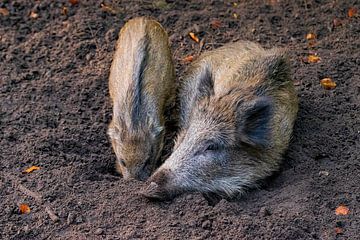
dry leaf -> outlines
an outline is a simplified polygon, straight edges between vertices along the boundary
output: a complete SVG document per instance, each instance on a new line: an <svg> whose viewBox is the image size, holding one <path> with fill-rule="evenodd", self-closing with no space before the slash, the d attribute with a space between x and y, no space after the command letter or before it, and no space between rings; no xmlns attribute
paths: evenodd
<svg viewBox="0 0 360 240"><path fill-rule="evenodd" d="M189 63L193 61L194 60L194 56L190 55L182 59L184 62L188 62Z"/></svg>
<svg viewBox="0 0 360 240"><path fill-rule="evenodd" d="M221 21L219 20L215 20L217 19L211 21L211 26L213 29L217 29L217 28L221 27Z"/></svg>
<svg viewBox="0 0 360 240"><path fill-rule="evenodd" d="M69 3L73 5L77 5L79 2L79 0L69 0Z"/></svg>
<svg viewBox="0 0 360 240"><path fill-rule="evenodd" d="M190 32L189 35L195 42L199 43L200 41L198 37L192 32Z"/></svg>
<svg viewBox="0 0 360 240"><path fill-rule="evenodd" d="M23 172L26 173L30 173L36 170L39 170L41 168L37 166L33 166L29 168L28 168Z"/></svg>
<svg viewBox="0 0 360 240"><path fill-rule="evenodd" d="M306 62L311 63L316 63L320 61L321 59L321 58L315 55L310 55L306 58Z"/></svg>
<svg viewBox="0 0 360 240"><path fill-rule="evenodd" d="M320 83L322 85L325 90L330 90L335 89L337 85L336 84L331 78L325 78L321 80Z"/></svg>
<svg viewBox="0 0 360 240"><path fill-rule="evenodd" d="M35 19L39 17L39 16L36 12L32 11L31 10L30 17L34 19Z"/></svg>
<svg viewBox="0 0 360 240"><path fill-rule="evenodd" d="M356 8L352 7L348 10L348 17L351 17L349 18L356 16L358 11Z"/></svg>
<svg viewBox="0 0 360 240"><path fill-rule="evenodd" d="M336 208L335 213L337 215L347 215L349 212L349 208L344 205L340 205L340 206Z"/></svg>
<svg viewBox="0 0 360 240"><path fill-rule="evenodd" d="M164 0L158 0L156 1L155 1L152 3L153 7L158 9L165 10L169 10L171 8L171 4L168 3Z"/></svg>
<svg viewBox="0 0 360 240"><path fill-rule="evenodd" d="M335 227L335 233L338 234L342 234L343 233L343 229L339 227Z"/></svg>
<svg viewBox="0 0 360 240"><path fill-rule="evenodd" d="M68 13L68 8L64 6L62 9L62 13L63 15L67 15Z"/></svg>
<svg viewBox="0 0 360 240"><path fill-rule="evenodd" d="M233 5L235 7L239 6L238 5L238 3L234 2Z"/></svg>
<svg viewBox="0 0 360 240"><path fill-rule="evenodd" d="M236 20L238 17L239 16L235 13L234 12L233 16Z"/></svg>
<svg viewBox="0 0 360 240"><path fill-rule="evenodd" d="M274 5L278 4L280 0L268 0L268 2L270 5Z"/></svg>
<svg viewBox="0 0 360 240"><path fill-rule="evenodd" d="M101 8L104 12L108 12L115 15L121 12L121 9L120 9L108 4L101 3Z"/></svg>
<svg viewBox="0 0 360 240"><path fill-rule="evenodd" d="M21 214L26 214L30 213L30 207L26 204L20 204L19 209L19 210Z"/></svg>
<svg viewBox="0 0 360 240"><path fill-rule="evenodd" d="M308 40L312 40L316 39L316 35L313 33L309 33L306 35L306 39Z"/></svg>
<svg viewBox="0 0 360 240"><path fill-rule="evenodd" d="M8 16L9 15L9 11L5 8L0 8L0 14L4 16Z"/></svg>

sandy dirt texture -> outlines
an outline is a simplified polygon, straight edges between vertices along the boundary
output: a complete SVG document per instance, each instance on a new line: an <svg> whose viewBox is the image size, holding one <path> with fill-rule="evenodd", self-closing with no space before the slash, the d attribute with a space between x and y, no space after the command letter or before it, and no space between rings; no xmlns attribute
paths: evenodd
<svg viewBox="0 0 360 240"><path fill-rule="evenodd" d="M341 1L310 0L288 1L283 0L215 1L107 1L101 8L101 1L80 1L75 6L66 1L16 1L4 0L0 5L9 11L0 13L0 239L252 239L359 239L360 232L360 16L348 17L348 11L352 6L360 11L360 2L355 0ZM145 184L141 182L123 180L114 170L115 157L106 133L112 112L108 91L108 76L118 32L126 21L137 16L153 16L168 30L178 80L188 65L182 58L219 47L228 42L243 40L255 41L267 48L276 46L288 49L292 67L292 73L300 101L300 108L293 139L285 156L282 170L261 188L250 192L238 201L230 202L223 200L215 206L210 206L200 194L183 195L170 202L151 202L138 194ZM324 90L319 81L326 76L331 78L338 84L334 90ZM305 63L302 59L311 53L315 53L322 58L318 63ZM335 209L340 205L348 206L348 215L335 215ZM305 37L308 32L316 33L316 44L310 46ZM19 214L19 206L22 202L28 204L31 210L29 214ZM202 48L187 35L193 31L203 43ZM41 168L29 174L21 173L31 165Z"/></svg>

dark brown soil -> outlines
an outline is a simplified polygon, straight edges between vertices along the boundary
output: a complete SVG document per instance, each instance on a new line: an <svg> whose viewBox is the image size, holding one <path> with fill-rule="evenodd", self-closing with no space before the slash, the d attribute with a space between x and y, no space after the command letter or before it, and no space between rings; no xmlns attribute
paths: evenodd
<svg viewBox="0 0 360 240"><path fill-rule="evenodd" d="M357 0L339 1L309 0L293 1L277 0L241 1L235 6L232 2L206 1L181 1L165 4L160 1L118 1L114 3L116 14L100 9L100 1L82 1L73 7L68 1L1 1L0 7L9 9L9 16L0 15L0 204L0 239L315 239L359 239L360 233L360 57L360 17L347 17L349 7L360 9L360 4ZM136 181L125 181L114 172L113 163L115 159L106 132L111 115L107 79L118 31L128 19L142 15L152 16L162 23L169 34L179 77L187 65L180 60L188 55L197 55L200 46L188 37L188 31L194 31L205 43L203 51L221 46L227 42L245 39L259 42L266 47L288 47L300 101L300 110L291 145L285 157L282 171L261 189L253 191L237 202L222 201L213 208L198 194L181 196L171 202L159 203L150 202L137 194L144 184ZM337 84L336 90L326 91L320 86L319 80L330 76ZM301 59L311 52L316 52L322 58L320 63L306 64ZM318 40L314 47L309 48L305 36L309 32L315 32ZM334 209L342 204L350 208L349 215L337 216ZM18 208L21 203L28 203L31 209L29 214L19 214ZM42 168L30 174L21 173L33 164ZM219 29L212 29L210 22L215 19L222 21ZM60 218L55 222L49 216L48 207ZM62 15L62 6L68 7L68 16ZM333 27L334 18L340 19L342 24ZM35 20L29 16L32 10L39 15ZM32 196L24 188L34 191L37 196Z"/></svg>

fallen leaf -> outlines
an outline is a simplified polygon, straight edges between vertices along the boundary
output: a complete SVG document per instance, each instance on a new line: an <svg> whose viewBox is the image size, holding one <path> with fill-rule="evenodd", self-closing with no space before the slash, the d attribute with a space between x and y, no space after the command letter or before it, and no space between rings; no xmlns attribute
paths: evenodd
<svg viewBox="0 0 360 240"><path fill-rule="evenodd" d="M30 173L36 170L39 170L41 168L37 166L33 166L29 168L28 168L23 172L26 173Z"/></svg>
<svg viewBox="0 0 360 240"><path fill-rule="evenodd" d="M182 59L184 62L188 62L188 63L193 61L194 60L194 56L190 55Z"/></svg>
<svg viewBox="0 0 360 240"><path fill-rule="evenodd" d="M347 215L349 212L349 208L344 205L341 205L337 207L335 211L335 214L338 215Z"/></svg>
<svg viewBox="0 0 360 240"><path fill-rule="evenodd" d="M35 19L39 17L39 16L36 12L32 11L31 10L30 17L34 19Z"/></svg>
<svg viewBox="0 0 360 240"><path fill-rule="evenodd" d="M155 1L152 3L153 7L158 9L165 10L169 10L171 8L171 4L168 3L164 0L158 0L156 1Z"/></svg>
<svg viewBox="0 0 360 240"><path fill-rule="evenodd" d="M330 78L325 78L321 80L320 83L325 90L331 90L336 88L337 84Z"/></svg>
<svg viewBox="0 0 360 240"><path fill-rule="evenodd" d="M20 204L19 209L20 213L23 214L27 214L31 212L29 211L31 211L29 206L26 204Z"/></svg>
<svg viewBox="0 0 360 240"><path fill-rule="evenodd" d="M0 8L0 14L4 16L8 16L9 15L9 11L5 8Z"/></svg>
<svg viewBox="0 0 360 240"><path fill-rule="evenodd" d="M238 17L239 16L235 13L234 12L233 16L236 20Z"/></svg>
<svg viewBox="0 0 360 240"><path fill-rule="evenodd" d="M195 42L199 43L200 41L198 37L192 32L190 32L189 35Z"/></svg>
<svg viewBox="0 0 360 240"><path fill-rule="evenodd" d="M238 5L238 3L234 2L233 5L235 7L239 6Z"/></svg>
<svg viewBox="0 0 360 240"><path fill-rule="evenodd" d="M100 5L101 9L105 12L108 12L115 15L121 12L121 9L119 8L117 8L109 4L100 3L102 4Z"/></svg>
<svg viewBox="0 0 360 240"><path fill-rule="evenodd" d="M219 20L215 20L217 19L211 21L211 26L213 29L217 29L217 28L221 27L221 21Z"/></svg>
<svg viewBox="0 0 360 240"><path fill-rule="evenodd" d="M306 39L308 40L312 40L316 39L316 35L313 33L309 33L306 35Z"/></svg>
<svg viewBox="0 0 360 240"><path fill-rule="evenodd" d="M343 229L339 227L335 227L335 233L338 234L342 234L343 233Z"/></svg>
<svg viewBox="0 0 360 240"><path fill-rule="evenodd" d="M349 18L356 16L358 11L356 8L352 7L348 10L348 17L351 17Z"/></svg>
<svg viewBox="0 0 360 240"><path fill-rule="evenodd" d="M69 3L73 5L77 5L79 2L79 0L69 0Z"/></svg>
<svg viewBox="0 0 360 240"><path fill-rule="evenodd" d="M343 20L338 18L335 18L333 21L333 25L334 27L338 27L342 25L343 25Z"/></svg>
<svg viewBox="0 0 360 240"><path fill-rule="evenodd" d="M319 56L315 55L311 55L313 54L309 55L306 59L306 62L311 63L316 63L320 61L321 59Z"/></svg>
<svg viewBox="0 0 360 240"><path fill-rule="evenodd" d="M268 0L268 3L271 5L277 5L275 4L279 3L280 0Z"/></svg>
<svg viewBox="0 0 360 240"><path fill-rule="evenodd" d="M68 8L64 6L62 9L62 13L63 15L67 15L68 13Z"/></svg>

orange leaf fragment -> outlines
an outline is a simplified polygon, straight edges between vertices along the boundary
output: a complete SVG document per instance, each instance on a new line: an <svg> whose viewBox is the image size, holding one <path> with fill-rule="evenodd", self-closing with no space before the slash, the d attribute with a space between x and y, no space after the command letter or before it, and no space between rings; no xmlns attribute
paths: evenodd
<svg viewBox="0 0 360 240"><path fill-rule="evenodd" d="M20 204L19 209L20 213L23 214L27 214L31 212L29 211L31 211L29 206L26 204Z"/></svg>
<svg viewBox="0 0 360 240"><path fill-rule="evenodd" d="M199 43L200 41L198 37L192 32L190 32L189 35L195 42Z"/></svg>
<svg viewBox="0 0 360 240"><path fill-rule="evenodd" d="M188 62L188 63L193 61L194 60L194 56L190 55L184 58L183 59L184 62Z"/></svg>
<svg viewBox="0 0 360 240"><path fill-rule="evenodd" d="M8 9L4 8L0 8L0 14L4 16L8 16L9 14L9 13Z"/></svg>
<svg viewBox="0 0 360 240"><path fill-rule="evenodd" d="M30 16L31 18L35 19L39 17L38 13L37 13L33 11L31 11Z"/></svg>
<svg viewBox="0 0 360 240"><path fill-rule="evenodd" d="M79 2L79 0L69 0L69 3L73 5L77 5Z"/></svg>
<svg viewBox="0 0 360 240"><path fill-rule="evenodd" d="M221 21L219 20L215 20L217 19L211 21L211 26L213 29L217 29L217 28L221 27Z"/></svg>
<svg viewBox="0 0 360 240"><path fill-rule="evenodd" d="M325 90L331 90L336 88L337 84L330 78L325 78L321 80L320 83Z"/></svg>
<svg viewBox="0 0 360 240"><path fill-rule="evenodd" d="M68 15L68 8L64 6L62 9L62 14L64 15Z"/></svg>
<svg viewBox="0 0 360 240"><path fill-rule="evenodd" d="M335 214L338 215L347 215L349 212L349 208L344 205L341 205L337 207L335 211Z"/></svg>
<svg viewBox="0 0 360 240"><path fill-rule="evenodd" d="M343 233L343 229L339 227L335 227L335 233L338 234L342 234Z"/></svg>
<svg viewBox="0 0 360 240"><path fill-rule="evenodd" d="M318 56L314 55L309 55L307 58L307 62L310 63L316 63L320 61L322 59Z"/></svg>
<svg viewBox="0 0 360 240"><path fill-rule="evenodd" d="M350 18L356 16L358 11L356 8L352 7L348 10L348 17Z"/></svg>
<svg viewBox="0 0 360 240"><path fill-rule="evenodd" d="M312 40L316 39L316 35L313 33L309 33L306 35L306 39L308 40Z"/></svg>
<svg viewBox="0 0 360 240"><path fill-rule="evenodd" d="M100 8L101 6L102 11L110 13L110 14L114 14L115 15L121 12L121 10L112 6L113 5L101 3Z"/></svg>
<svg viewBox="0 0 360 240"><path fill-rule="evenodd" d="M33 166L29 168L28 168L23 172L26 173L30 173L36 170L39 170L41 168L37 166Z"/></svg>

